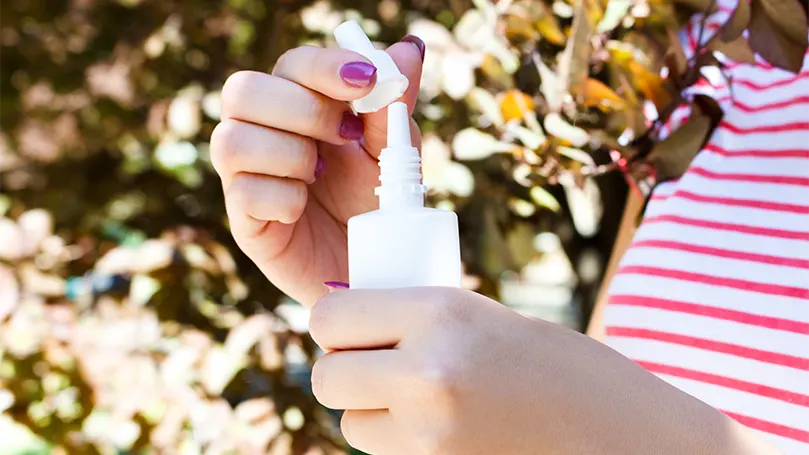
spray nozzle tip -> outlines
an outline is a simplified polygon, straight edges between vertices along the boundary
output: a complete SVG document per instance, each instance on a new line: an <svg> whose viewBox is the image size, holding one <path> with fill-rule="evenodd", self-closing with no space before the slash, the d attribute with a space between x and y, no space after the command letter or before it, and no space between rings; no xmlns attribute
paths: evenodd
<svg viewBox="0 0 809 455"><path fill-rule="evenodd" d="M399 146L411 147L410 122L410 115L406 104L402 102L396 102L388 105L387 140L387 148Z"/></svg>

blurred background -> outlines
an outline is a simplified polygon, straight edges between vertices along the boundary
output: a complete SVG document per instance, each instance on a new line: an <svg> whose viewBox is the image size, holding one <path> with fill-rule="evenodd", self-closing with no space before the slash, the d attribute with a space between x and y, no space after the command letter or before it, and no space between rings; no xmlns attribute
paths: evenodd
<svg viewBox="0 0 809 455"><path fill-rule="evenodd" d="M428 44L421 98L415 115L423 130L424 173L431 205L457 211L460 219L466 285L524 313L584 331L620 221L628 189L623 174L598 172L613 161L604 142L628 130L653 94L657 60L625 57L654 49L640 29L658 30L675 16L666 1L590 1L587 16L580 19L572 1L406 0L161 0L2 0L0 8L0 186L0 454L347 454L334 415L317 406L309 390L309 367L318 353L307 333L307 311L275 289L236 246L228 230L220 183L210 164L208 142L220 112L219 91L227 76L243 68L269 72L283 51L302 44L334 46L330 32L345 19L356 19L381 48L412 32ZM585 84L588 90L556 99L553 84L568 84L569 77ZM600 32L601 55L592 53L590 33Z"/></svg>

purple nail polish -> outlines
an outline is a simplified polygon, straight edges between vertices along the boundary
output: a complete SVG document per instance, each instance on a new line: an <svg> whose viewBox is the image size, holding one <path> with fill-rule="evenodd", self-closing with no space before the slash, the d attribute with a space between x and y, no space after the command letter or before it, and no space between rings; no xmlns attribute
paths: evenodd
<svg viewBox="0 0 809 455"><path fill-rule="evenodd" d="M409 34L405 36L399 41L403 42L407 42L413 44L419 50L422 62L424 60L426 50L426 46L424 42L419 37Z"/></svg>
<svg viewBox="0 0 809 455"><path fill-rule="evenodd" d="M372 83L377 71L377 67L365 62L351 62L343 65L340 69L340 76L343 81L350 86L360 88L368 87Z"/></svg>
<svg viewBox="0 0 809 455"><path fill-rule="evenodd" d="M342 117L342 122L339 129L340 136L349 140L358 140L362 138L364 133L364 126L362 121L359 117L348 111L345 111Z"/></svg>
<svg viewBox="0 0 809 455"><path fill-rule="evenodd" d="M334 281L327 281L323 283L326 287L331 288L349 289L349 284L344 282Z"/></svg>
<svg viewBox="0 0 809 455"><path fill-rule="evenodd" d="M316 165L315 171L314 172L315 178L320 178L323 174L325 170L325 160L321 157L323 156L318 155Z"/></svg>

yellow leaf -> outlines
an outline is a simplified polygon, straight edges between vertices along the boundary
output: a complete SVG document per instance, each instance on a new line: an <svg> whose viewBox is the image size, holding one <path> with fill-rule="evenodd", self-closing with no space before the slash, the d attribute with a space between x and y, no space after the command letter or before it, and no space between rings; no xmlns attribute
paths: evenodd
<svg viewBox="0 0 809 455"><path fill-rule="evenodd" d="M632 77L635 87L648 99L652 101L659 112L669 105L672 100L671 94L665 88L667 83L661 76L648 70L635 60L628 61L627 67Z"/></svg>
<svg viewBox="0 0 809 455"><path fill-rule="evenodd" d="M544 39L556 45L561 46L565 44L566 39L564 34L559 25L558 21L554 15L550 14L544 14L535 22L535 28Z"/></svg>
<svg viewBox="0 0 809 455"><path fill-rule="evenodd" d="M581 104L587 107L598 107L604 109L622 109L626 104L624 100L614 91L599 80L591 78L587 78L580 90Z"/></svg>
<svg viewBox="0 0 809 455"><path fill-rule="evenodd" d="M480 69L483 73L492 83L496 84L500 87L506 89L513 87L514 83L513 77L504 69L502 64L499 59L487 53L483 58Z"/></svg>
<svg viewBox="0 0 809 455"><path fill-rule="evenodd" d="M532 41L538 38L539 33L532 25L531 20L523 15L519 14L509 14L504 17L506 38L510 41L526 40Z"/></svg>
<svg viewBox="0 0 809 455"><path fill-rule="evenodd" d="M518 90L514 89L506 92L501 101L500 106L502 117L506 122L517 119L521 119L524 117L524 113L533 111L535 107L533 99L528 95Z"/></svg>

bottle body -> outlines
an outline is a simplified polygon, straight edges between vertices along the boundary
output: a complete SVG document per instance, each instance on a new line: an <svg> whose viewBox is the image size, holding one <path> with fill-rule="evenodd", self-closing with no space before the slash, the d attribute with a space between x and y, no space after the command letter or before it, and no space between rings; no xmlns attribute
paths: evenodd
<svg viewBox="0 0 809 455"><path fill-rule="evenodd" d="M405 210L377 210L350 218L348 226L349 280L351 289L392 288L423 286L440 286L461 287L461 266L457 217L454 212L414 206Z"/></svg>

